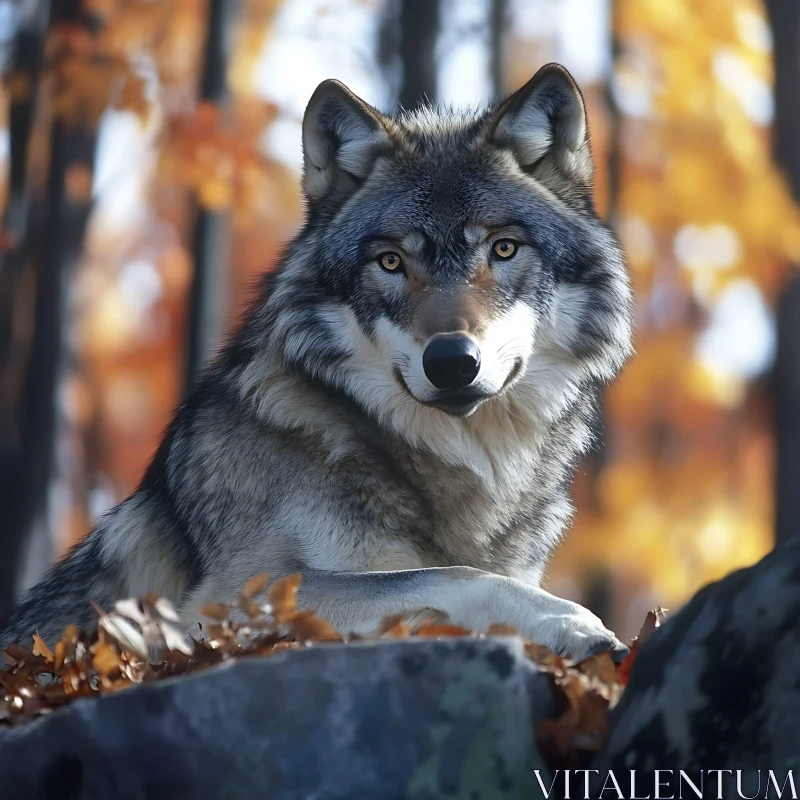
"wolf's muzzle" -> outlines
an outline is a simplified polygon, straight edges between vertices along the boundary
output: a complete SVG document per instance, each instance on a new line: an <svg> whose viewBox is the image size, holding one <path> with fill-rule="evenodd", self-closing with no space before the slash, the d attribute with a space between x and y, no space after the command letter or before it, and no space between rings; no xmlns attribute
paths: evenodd
<svg viewBox="0 0 800 800"><path fill-rule="evenodd" d="M423 369L428 380L437 388L443 390L456 390L470 385L478 375L480 368L480 351L474 340L460 333L454 334L438 334L431 338L423 353Z"/></svg>

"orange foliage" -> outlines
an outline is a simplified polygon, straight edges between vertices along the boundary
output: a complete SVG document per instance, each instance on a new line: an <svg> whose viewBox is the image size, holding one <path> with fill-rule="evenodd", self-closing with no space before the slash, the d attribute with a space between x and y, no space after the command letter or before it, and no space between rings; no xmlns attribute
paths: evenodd
<svg viewBox="0 0 800 800"><path fill-rule="evenodd" d="M755 103L770 101L772 70L764 11L756 0L693 3L688 0L618 0L616 21L621 47L614 78L623 113L620 213L620 232L629 257L637 299L637 355L608 394L606 407L609 459L588 499L584 479L576 530L567 540L553 568L554 581L565 575L607 568L631 594L648 588L656 600L678 606L702 584L761 557L772 545L773 455L768 401L759 383L729 365L701 357L697 347L727 289L741 286L772 303L784 280L786 262L800 258L800 224L783 179L771 160L769 127Z"/></svg>
<svg viewBox="0 0 800 800"><path fill-rule="evenodd" d="M196 100L207 21L207 4L198 0L165 0L156 4L141 0L87 0L83 7L100 21L96 35L63 27L47 46L55 55L51 72L53 109L69 122L95 122L107 108L133 112L141 120L133 138L136 150L109 183L109 195L99 197L82 264L73 289L78 369L67 377L63 395L71 463L65 476L71 499L61 518L64 548L88 531L93 496L102 507L123 498L138 482L171 413L182 397L188 293L192 274L192 255L187 246L194 219L192 197L209 209L232 215L230 292L236 307L243 301L249 277L272 265L280 243L300 217L296 177L264 156L259 140L277 111L256 97L244 65L253 69L278 4L254 0L242 4L229 67L232 96L224 109ZM67 192L85 197L91 186L91 175L69 171ZM134 217L107 215L106 207L132 201ZM121 200L114 197L117 182L123 186Z"/></svg>

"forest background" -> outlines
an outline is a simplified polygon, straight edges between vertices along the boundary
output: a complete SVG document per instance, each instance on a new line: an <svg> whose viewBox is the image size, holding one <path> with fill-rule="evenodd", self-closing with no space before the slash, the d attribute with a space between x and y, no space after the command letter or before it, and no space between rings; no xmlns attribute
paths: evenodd
<svg viewBox="0 0 800 800"><path fill-rule="evenodd" d="M0 617L50 562L89 530L94 520L134 489L175 406L244 305L255 276L272 267L303 216L298 190L302 109L319 81L335 76L378 108L414 107L422 98L461 106L479 104L516 89L548 60L563 62L585 90L598 169L596 203L625 246L636 294L636 356L603 398L599 448L582 464L575 487L576 523L548 570L548 588L594 607L626 639L635 633L645 610L657 604L675 609L704 583L757 559L800 528L800 288L795 267L800 258L800 46L800 2L789 0L366 0L0 0L0 545Z"/></svg>

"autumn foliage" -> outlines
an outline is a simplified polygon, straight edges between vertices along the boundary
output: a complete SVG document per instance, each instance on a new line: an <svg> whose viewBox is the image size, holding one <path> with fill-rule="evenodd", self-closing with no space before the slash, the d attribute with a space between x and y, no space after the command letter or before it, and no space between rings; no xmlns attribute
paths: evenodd
<svg viewBox="0 0 800 800"><path fill-rule="evenodd" d="M118 601L110 613L98 608L98 628L89 635L70 625L52 650L37 633L29 644L11 644L4 653L8 668L0 671L0 723L18 724L53 711L78 698L91 698L166 678L196 672L233 659L271 656L277 653L334 642L349 643L364 640L357 635L342 635L311 610L299 610L295 604L301 576L293 575L269 583L266 573L250 578L233 604L209 603L200 610L207 621L198 640L186 637L180 628L178 615L170 601L154 596ZM601 748L610 732L607 713L619 702L639 648L665 619L663 610L650 612L625 661L617 667L606 652L573 664L542 647L528 641L523 651L541 672L551 676L560 705L556 716L542 723L537 733L538 745L552 767L577 768ZM424 623L412 631L402 614L386 619L379 628L376 641L413 637L467 637L476 635L453 624ZM516 635L513 628L497 624L486 630L485 636Z"/></svg>

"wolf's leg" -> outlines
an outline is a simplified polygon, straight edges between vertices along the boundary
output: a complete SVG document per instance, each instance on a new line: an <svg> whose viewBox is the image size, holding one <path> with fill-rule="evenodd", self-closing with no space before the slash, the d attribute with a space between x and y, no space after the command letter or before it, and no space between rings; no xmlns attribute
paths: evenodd
<svg viewBox="0 0 800 800"><path fill-rule="evenodd" d="M628 650L595 615L578 604L554 596L541 589L516 579L465 567L448 567L388 572L339 572L309 571L303 572L298 601L301 607L313 609L341 632L374 633L382 619L394 614L432 609L445 613L454 623L480 633L495 622L515 627L520 634L564 656L579 660L598 652L610 650L616 659L624 656Z"/></svg>

